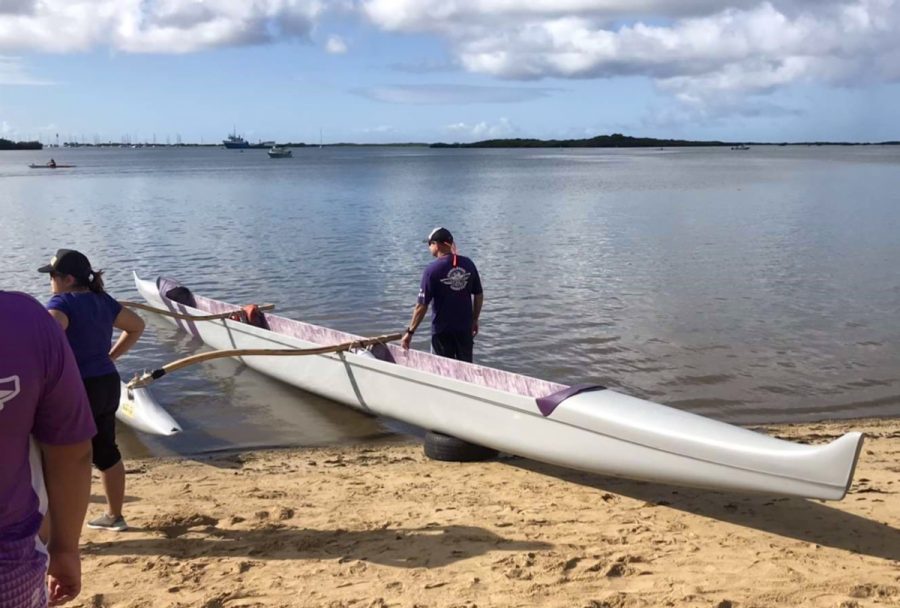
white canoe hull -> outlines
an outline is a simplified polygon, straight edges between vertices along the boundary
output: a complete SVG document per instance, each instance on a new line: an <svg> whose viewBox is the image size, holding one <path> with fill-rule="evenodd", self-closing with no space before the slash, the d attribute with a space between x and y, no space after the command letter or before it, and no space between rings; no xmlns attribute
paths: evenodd
<svg viewBox="0 0 900 608"><path fill-rule="evenodd" d="M827 445L799 445L610 390L587 391L565 399L548 415L541 414L533 395L517 394L379 359L366 354L344 353L293 357L241 357L247 366L287 383L357 409L398 420L512 454L570 468L647 481L705 488L840 500L850 485L863 438L861 433L849 433ZM213 348L307 348L323 345L231 320L175 323ZM155 283L135 277L137 289L150 305L196 315L210 312L164 299ZM479 377L507 373L471 365ZM393 346L391 352L399 359L405 355Z"/></svg>
<svg viewBox="0 0 900 608"><path fill-rule="evenodd" d="M141 388L129 390L123 382L121 389L121 394L119 406L116 412L117 419L138 430L146 433L167 436L174 435L182 430L179 424L172 417L156 400L148 388Z"/></svg>

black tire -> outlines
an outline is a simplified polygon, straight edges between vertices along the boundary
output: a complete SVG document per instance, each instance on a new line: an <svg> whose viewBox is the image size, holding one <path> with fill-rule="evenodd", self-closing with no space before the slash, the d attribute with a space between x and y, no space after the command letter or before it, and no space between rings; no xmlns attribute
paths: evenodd
<svg viewBox="0 0 900 608"><path fill-rule="evenodd" d="M434 431L428 431L425 436L424 445L424 452L427 457L438 461L461 462L471 462L487 460L494 458L498 455L498 451L490 448L467 442L463 440Z"/></svg>

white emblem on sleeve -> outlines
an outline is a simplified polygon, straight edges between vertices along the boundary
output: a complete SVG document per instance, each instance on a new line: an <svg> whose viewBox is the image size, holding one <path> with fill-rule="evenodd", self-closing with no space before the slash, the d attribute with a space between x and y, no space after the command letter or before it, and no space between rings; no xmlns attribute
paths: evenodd
<svg viewBox="0 0 900 608"><path fill-rule="evenodd" d="M2 411L5 403L16 397L20 392L20 379L18 375L0 379L0 411Z"/></svg>

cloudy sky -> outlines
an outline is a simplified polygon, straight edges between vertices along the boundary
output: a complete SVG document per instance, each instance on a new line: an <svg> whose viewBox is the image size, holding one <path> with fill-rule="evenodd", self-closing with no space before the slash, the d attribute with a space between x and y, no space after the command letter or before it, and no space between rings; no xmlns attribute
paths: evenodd
<svg viewBox="0 0 900 608"><path fill-rule="evenodd" d="M53 140L58 132L61 139L213 142L235 130L251 139L326 142L470 141L495 137L575 138L615 132L644 136L743 141L880 141L900 138L900 0L435 0L0 0L0 138Z"/></svg>

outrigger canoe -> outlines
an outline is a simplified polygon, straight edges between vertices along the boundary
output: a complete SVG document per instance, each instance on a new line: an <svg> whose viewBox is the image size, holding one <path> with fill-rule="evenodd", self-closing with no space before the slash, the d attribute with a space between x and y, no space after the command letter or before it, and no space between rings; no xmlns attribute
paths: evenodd
<svg viewBox="0 0 900 608"><path fill-rule="evenodd" d="M75 165L61 164L52 165L44 164L29 164L29 168L34 169L51 169L68 168L72 168L76 167Z"/></svg>
<svg viewBox="0 0 900 608"><path fill-rule="evenodd" d="M850 486L863 439L862 433L851 432L825 445L801 445L596 386L568 386L483 366L448 359L390 344L380 344L366 351L291 357L241 356L245 365L284 382L366 412L395 419L496 450L568 468L653 482L729 491L741 491L834 500L842 499ZM350 334L266 313L266 328L230 319L199 321L169 319L215 349L275 348L301 349L338 344L362 338ZM174 279L143 280L134 274L136 288L150 305L192 315L207 315L237 310L239 306L193 294Z"/></svg>
<svg viewBox="0 0 900 608"><path fill-rule="evenodd" d="M130 426L145 433L168 436L181 432L181 427L175 420L156 400L147 388L140 388L130 389L122 382L120 402L116 414L117 419Z"/></svg>

